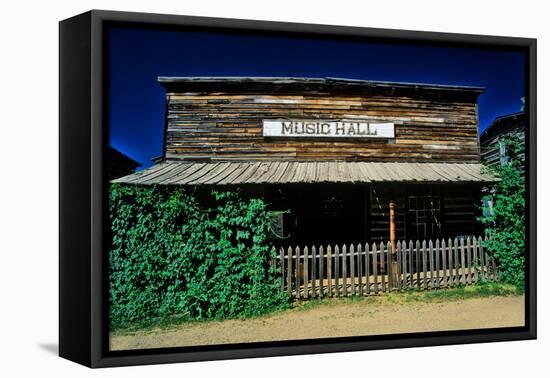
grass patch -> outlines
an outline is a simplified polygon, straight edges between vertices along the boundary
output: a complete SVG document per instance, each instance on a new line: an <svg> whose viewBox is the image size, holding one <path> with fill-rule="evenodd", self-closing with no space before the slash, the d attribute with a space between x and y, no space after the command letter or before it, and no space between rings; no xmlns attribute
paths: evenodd
<svg viewBox="0 0 550 378"><path fill-rule="evenodd" d="M415 301L424 302L440 302L460 300L471 298L498 296L504 296L521 295L522 291L515 286L506 284L491 282L486 282L468 286L459 286L454 288L433 290L429 291L411 291L389 294L389 297L402 297L400 298L395 298L407 302Z"/></svg>
<svg viewBox="0 0 550 378"><path fill-rule="evenodd" d="M345 298L318 298L294 302L291 308L277 310L270 313L251 317L236 318L238 320L267 318L285 313L297 311L308 311L323 306L354 305L373 304L371 305L398 304L416 302L420 303L447 302L475 298L497 296L514 296L524 294L521 289L513 285L491 282L483 282L468 286L460 286L452 288L423 291L415 289L378 295L364 296L352 296ZM132 335L138 332L148 332L157 329L166 329L176 327L183 324L221 322L225 319L216 319L196 320L184 315L174 315L174 316L144 320L111 331L113 335Z"/></svg>

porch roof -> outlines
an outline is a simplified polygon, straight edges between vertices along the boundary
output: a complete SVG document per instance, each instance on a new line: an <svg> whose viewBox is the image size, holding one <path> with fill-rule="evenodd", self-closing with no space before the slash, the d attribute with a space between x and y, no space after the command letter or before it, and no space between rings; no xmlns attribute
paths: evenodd
<svg viewBox="0 0 550 378"><path fill-rule="evenodd" d="M498 181L497 177L483 169L483 165L474 163L413 163L343 162L339 161L323 162L284 161L210 162L206 163L177 161L166 161L149 168L112 181L116 183L151 185L155 184L168 185L225 185L258 184L315 183L363 183L386 182L421 183L486 183Z"/></svg>

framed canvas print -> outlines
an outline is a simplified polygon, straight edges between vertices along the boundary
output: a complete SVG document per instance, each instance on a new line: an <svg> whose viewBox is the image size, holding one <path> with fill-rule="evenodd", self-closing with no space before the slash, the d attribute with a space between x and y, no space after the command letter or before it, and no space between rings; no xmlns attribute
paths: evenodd
<svg viewBox="0 0 550 378"><path fill-rule="evenodd" d="M536 41L531 39L100 11L92 11L60 22L60 356L91 367L144 364L528 339L536 338L536 184Z"/></svg>

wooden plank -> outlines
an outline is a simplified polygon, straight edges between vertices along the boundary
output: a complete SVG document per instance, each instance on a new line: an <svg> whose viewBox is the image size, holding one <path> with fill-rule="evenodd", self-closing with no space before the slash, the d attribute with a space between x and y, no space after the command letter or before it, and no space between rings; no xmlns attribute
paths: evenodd
<svg viewBox="0 0 550 378"><path fill-rule="evenodd" d="M376 243L373 243L372 248L373 271L374 280L374 284L373 288L375 294L378 294L379 290L378 277L378 259L379 251L377 248Z"/></svg>
<svg viewBox="0 0 550 378"><path fill-rule="evenodd" d="M342 282L343 296L346 297L348 292L348 259L347 246L344 244L342 248Z"/></svg>
<svg viewBox="0 0 550 378"><path fill-rule="evenodd" d="M421 250L420 241L416 240L415 256L416 262L416 272L417 286L419 290L421 287L421 280L420 276L421 270L421 264L420 266L421 260Z"/></svg>
<svg viewBox="0 0 550 378"><path fill-rule="evenodd" d="M386 291L386 284L385 279L387 272L385 261L385 250L384 245L381 241L379 248L380 248L380 264L379 268L381 283L381 291L384 292Z"/></svg>
<svg viewBox="0 0 550 378"><path fill-rule="evenodd" d="M324 249L322 245L319 248L319 279L320 277L319 286L319 296L322 297L324 296L324 279L325 275L324 268Z"/></svg>
<svg viewBox="0 0 550 378"><path fill-rule="evenodd" d="M447 288L448 284L448 274L447 255L448 251L447 250L447 245L444 238L441 241L441 256L443 277L442 282L442 286Z"/></svg>
<svg viewBox="0 0 550 378"><path fill-rule="evenodd" d="M315 245L313 245L311 251L312 258L311 259L311 280L312 284L311 291L311 295L313 298L318 297L317 292L317 262L318 264L317 257L317 253Z"/></svg>
<svg viewBox="0 0 550 378"><path fill-rule="evenodd" d="M287 264L288 268L287 273L287 286L288 294L291 298L292 294L292 277L294 272L293 271L293 263L292 258L293 252L291 247L289 246L287 250L287 258L288 262Z"/></svg>
<svg viewBox="0 0 550 378"><path fill-rule="evenodd" d="M366 286L365 291L367 296L368 295L370 294L370 264L371 260L369 248L369 244L367 242L365 245L365 276Z"/></svg>
<svg viewBox="0 0 550 378"><path fill-rule="evenodd" d="M360 242L357 246L357 254L358 258L357 258L358 280L358 295L363 296L365 292L364 293L364 288L363 277L364 279L363 270L364 265L363 262L363 257L362 246Z"/></svg>
<svg viewBox="0 0 550 378"><path fill-rule="evenodd" d="M435 287L435 282L434 257L434 253L435 253L433 245L433 242L430 238L428 245L429 264L430 274L430 289L434 289Z"/></svg>
<svg viewBox="0 0 550 378"><path fill-rule="evenodd" d="M460 263L458 258L459 254L459 243L457 238L455 236L454 243L453 253L454 267L454 281L456 285L460 285L459 267Z"/></svg>
<svg viewBox="0 0 550 378"><path fill-rule="evenodd" d="M353 244L351 244L350 247L350 270L351 290L351 295L354 296L356 295L356 283L355 266L355 262L356 258L355 253L355 249Z"/></svg>
<svg viewBox="0 0 550 378"><path fill-rule="evenodd" d="M392 276L394 272L392 272L392 258L391 254L392 248L391 243L389 240L386 244L386 248L385 249L387 254L386 263L386 268L387 276L386 274L387 280L386 291L389 292L392 290L391 277Z"/></svg>
<svg viewBox="0 0 550 378"><path fill-rule="evenodd" d="M486 263L485 262L486 260L484 248L483 241L482 237L479 237L478 240L479 251L480 259L481 279L484 280L486 279L485 271L486 267Z"/></svg>
<svg viewBox="0 0 550 378"><path fill-rule="evenodd" d="M309 293L308 295L309 287L309 273L308 275L309 269L309 250L307 246L305 246L303 252L304 256L303 263L304 268L303 281L304 292L303 295L304 299L308 299Z"/></svg>
<svg viewBox="0 0 550 378"><path fill-rule="evenodd" d="M295 278L296 298L300 300L300 290L301 286L300 282L301 277L300 277L303 273L303 267L300 260L301 250L299 246L298 245L295 249L295 273L296 271Z"/></svg>
<svg viewBox="0 0 550 378"><path fill-rule="evenodd" d="M334 275L335 279L334 288L335 286L336 296L339 297L340 295L340 251L338 245L336 245L334 250L335 262L335 270Z"/></svg>
<svg viewBox="0 0 550 378"><path fill-rule="evenodd" d="M440 247L440 243L439 239L436 239L434 252L435 254L435 284L436 288L440 288L440 255L441 251Z"/></svg>
<svg viewBox="0 0 550 378"><path fill-rule="evenodd" d="M405 271L404 267L406 264L404 259L402 250L401 243L402 242L398 241L396 243L396 248L397 266L398 270L397 275L397 289L400 290L404 285L404 281L403 277L405 276L406 269Z"/></svg>
<svg viewBox="0 0 550 378"><path fill-rule="evenodd" d="M467 260L466 258L467 264L467 284L471 284L472 282L472 251L471 240L469 236L468 236L466 240L466 254Z"/></svg>
<svg viewBox="0 0 550 378"><path fill-rule="evenodd" d="M427 251L426 242L424 239L422 242L421 252L422 262L422 282L423 280L422 288L427 291Z"/></svg>
<svg viewBox="0 0 550 378"><path fill-rule="evenodd" d="M409 271L410 266L410 262L409 262L411 257L407 244L405 240L403 240L402 243L402 251L404 259L403 264L404 264L403 283L402 289L403 288L408 289L412 286L409 283L409 276L411 273L410 269Z"/></svg>
<svg viewBox="0 0 550 378"><path fill-rule="evenodd" d="M285 262L284 249L285 248L281 247L279 253L280 251L279 255L281 270L281 290L284 291L285 287Z"/></svg>
<svg viewBox="0 0 550 378"><path fill-rule="evenodd" d="M447 256L448 256L449 277L449 282L448 286L454 287L454 277L453 268L454 264L453 255L453 242L450 237L448 240L447 246L448 250Z"/></svg>
<svg viewBox="0 0 550 378"><path fill-rule="evenodd" d="M328 289L328 295L329 297L333 296L332 283L332 250L330 245L328 245L327 250L327 269Z"/></svg>
<svg viewBox="0 0 550 378"><path fill-rule="evenodd" d="M460 282L463 285L467 284L466 283L465 270L465 263L466 265L465 256L465 252L464 239L462 236L460 239L460 269L461 267Z"/></svg>
<svg viewBox="0 0 550 378"><path fill-rule="evenodd" d="M480 264L479 250L477 242L477 238L474 237L472 240L472 247L474 259L473 274L473 278L474 282L478 282L479 279L478 272Z"/></svg>
<svg viewBox="0 0 550 378"><path fill-rule="evenodd" d="M409 274L409 287L413 288L414 286L413 278L414 270L413 271L414 265L414 245L412 240L409 241L408 249L409 269L408 268Z"/></svg>

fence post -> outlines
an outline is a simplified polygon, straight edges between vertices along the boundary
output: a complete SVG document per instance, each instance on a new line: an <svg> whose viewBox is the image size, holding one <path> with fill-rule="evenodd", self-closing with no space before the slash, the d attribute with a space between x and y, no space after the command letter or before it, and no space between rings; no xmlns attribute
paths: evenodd
<svg viewBox="0 0 550 378"><path fill-rule="evenodd" d="M480 258L480 262L481 272L480 272L482 280L485 280L485 253L484 251L483 240L481 236L478 238L479 254Z"/></svg>
<svg viewBox="0 0 550 378"><path fill-rule="evenodd" d="M281 290L284 291L285 287L285 265L284 261L285 259L284 255L284 251L283 247L280 247L279 255L281 267Z"/></svg>
<svg viewBox="0 0 550 378"><path fill-rule="evenodd" d="M427 265L426 256L427 258L426 249L426 242L424 239L422 242L422 269L423 273L422 276L423 280L423 284L422 286L424 290L427 290Z"/></svg>
<svg viewBox="0 0 550 378"><path fill-rule="evenodd" d="M392 278L395 274L394 270L393 269L393 257L391 254L391 243L388 241L386 245L387 257L386 261L387 267L387 280L386 291L389 292L394 288L394 286L392 282Z"/></svg>
<svg viewBox="0 0 550 378"><path fill-rule="evenodd" d="M362 246L360 242L357 246L357 250L358 258L357 262L358 274L358 279L359 277L358 283L358 287L359 295L363 296L364 294L363 273L363 265L362 250Z"/></svg>
<svg viewBox="0 0 550 378"><path fill-rule="evenodd" d="M300 266L300 257L301 251L299 247L300 246L296 246L295 251L295 260L296 258L295 265L295 270L296 272L295 277L296 297L298 299L300 299L300 277L303 273L303 267Z"/></svg>
<svg viewBox="0 0 550 378"><path fill-rule="evenodd" d="M389 252L388 260L390 260L392 264L388 264L388 285L390 289L397 287L397 276L398 272L396 251L395 230L395 201L391 200L389 203L390 229L390 242L388 250Z"/></svg>
<svg viewBox="0 0 550 378"><path fill-rule="evenodd" d="M380 269L381 287L381 291L384 292L386 291L386 280L385 280L387 272L386 263L385 252L386 254L384 242L380 242Z"/></svg>
<svg viewBox="0 0 550 378"><path fill-rule="evenodd" d="M287 250L287 257L288 261L287 266L288 266L287 275L287 285L288 295L292 297L292 277L293 273L292 266L292 256L293 252L291 247L289 246Z"/></svg>
<svg viewBox="0 0 550 378"><path fill-rule="evenodd" d="M372 249L373 253L373 265L374 285L374 290L375 294L378 294L379 289L378 282L378 251L376 247L376 243L373 243Z"/></svg>
<svg viewBox="0 0 550 378"><path fill-rule="evenodd" d="M436 239L435 244L435 284L436 288L440 288L440 281L439 277L440 267L440 243L439 239Z"/></svg>
<svg viewBox="0 0 550 378"><path fill-rule="evenodd" d="M333 294L332 287L332 252L331 247L332 246L328 245L327 250L327 269L328 289L328 295L330 298Z"/></svg>
<svg viewBox="0 0 550 378"><path fill-rule="evenodd" d="M369 295L370 293L370 260L369 245L367 242L365 245L365 268L366 288L366 294Z"/></svg>
<svg viewBox="0 0 550 378"><path fill-rule="evenodd" d="M445 239L442 239L441 243L442 259L442 266L443 276L442 285L443 287L447 287L447 260L447 247L445 241Z"/></svg>
<svg viewBox="0 0 550 378"><path fill-rule="evenodd" d="M322 297L324 296L324 250L322 244L319 248L319 276L320 280L319 285L319 296Z"/></svg>
<svg viewBox="0 0 550 378"><path fill-rule="evenodd" d="M478 282L478 268L480 259L479 258L479 249L477 243L477 238L473 236L472 242L473 246L474 266L474 282Z"/></svg>
<svg viewBox="0 0 550 378"><path fill-rule="evenodd" d="M397 258L396 265L396 269L395 273L397 285L397 290L401 290L401 274L403 271L403 253L401 250L401 243L397 242L395 253Z"/></svg>
<svg viewBox="0 0 550 378"><path fill-rule="evenodd" d="M466 247L467 267L468 265L467 274L467 283L470 284L472 283L472 265L471 267L472 261L472 255L471 240L469 236L468 235L466 242Z"/></svg>
<svg viewBox="0 0 550 378"><path fill-rule="evenodd" d="M312 257L311 261L312 261L311 267L312 273L312 295L311 295L314 299L317 295L316 285L317 277L317 257L316 248L314 244L312 247Z"/></svg>
<svg viewBox="0 0 550 378"><path fill-rule="evenodd" d="M339 280L340 282L340 253L338 245L336 245L334 250L335 260L334 285L334 286L336 293L336 297L340 296Z"/></svg>
<svg viewBox="0 0 550 378"><path fill-rule="evenodd" d="M402 272L402 288L407 288L408 286L408 276L407 278L408 270L408 259L410 259L410 255L407 254L407 245L404 239L401 243L402 261L402 267L403 265Z"/></svg>
<svg viewBox="0 0 550 378"><path fill-rule="evenodd" d="M459 243L457 238L455 236L454 243L453 251L454 271L454 278L453 280L457 286L460 282L459 269L458 251L459 247Z"/></svg>
<svg viewBox="0 0 550 378"><path fill-rule="evenodd" d="M460 281L462 285L466 285L465 268L465 254L464 239L462 236L460 239L460 260L461 270Z"/></svg>
<svg viewBox="0 0 550 378"><path fill-rule="evenodd" d="M356 293L355 286L356 279L355 274L355 253L354 246L352 243L350 246L350 266L351 286L351 294L353 297Z"/></svg>
<svg viewBox="0 0 550 378"><path fill-rule="evenodd" d="M409 242L409 252L408 250L409 256L409 286L412 288L414 286L413 279L414 269L413 271L414 257L413 253L414 247L413 242L411 239Z"/></svg>
<svg viewBox="0 0 550 378"><path fill-rule="evenodd" d="M434 262L434 257L433 242L430 238L428 245L429 262L430 272L430 289L434 289Z"/></svg>
<svg viewBox="0 0 550 378"><path fill-rule="evenodd" d="M347 295L347 290L348 276L347 267L348 259L347 248L345 244L344 244L342 248L342 261L343 266L342 269L342 280L343 294L342 294L345 298Z"/></svg>
<svg viewBox="0 0 550 378"><path fill-rule="evenodd" d="M420 241L416 239L415 259L416 257L416 270L417 286L419 290L421 288L420 271L420 258L421 254L420 249Z"/></svg>
<svg viewBox="0 0 550 378"><path fill-rule="evenodd" d="M303 273L304 271L303 278L304 293L303 295L305 299L308 299L308 291L309 277L308 273L309 269L308 267L309 263L309 251L307 246L305 246L304 249L304 260L303 267L304 265Z"/></svg>

